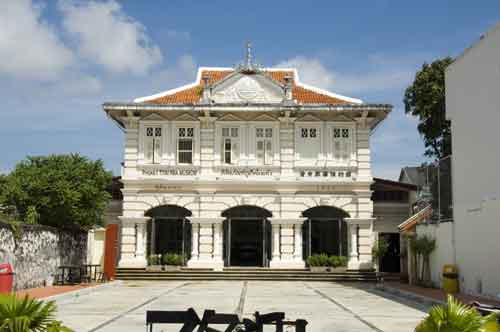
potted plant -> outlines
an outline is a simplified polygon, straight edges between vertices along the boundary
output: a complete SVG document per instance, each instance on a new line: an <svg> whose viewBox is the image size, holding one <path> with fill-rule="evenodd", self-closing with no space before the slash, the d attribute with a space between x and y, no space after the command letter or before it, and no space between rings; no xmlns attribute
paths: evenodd
<svg viewBox="0 0 500 332"><path fill-rule="evenodd" d="M159 254L153 254L148 257L148 264L146 268L146 271L154 272L158 272L163 270L162 266L161 261L162 256Z"/></svg>
<svg viewBox="0 0 500 332"><path fill-rule="evenodd" d="M164 265L165 271L179 271L184 263L184 259L183 255L181 255L174 253L167 253L163 255L162 260L162 261Z"/></svg>
<svg viewBox="0 0 500 332"><path fill-rule="evenodd" d="M347 257L343 256L337 256L333 255L328 258L329 266L331 267L330 271L333 272L345 272L347 269Z"/></svg>
<svg viewBox="0 0 500 332"><path fill-rule="evenodd" d="M60 332L73 332L73 330L63 325L61 321L56 320L55 317L57 307L54 301L45 302L41 300L30 298L27 295L23 298L16 296L16 294L0 294L0 331L37 331Z"/></svg>
<svg viewBox="0 0 500 332"><path fill-rule="evenodd" d="M389 247L389 245L387 241L383 238L379 238L373 246L372 251L372 255L376 270L379 272L380 266L380 260L387 254Z"/></svg>
<svg viewBox="0 0 500 332"><path fill-rule="evenodd" d="M308 257L307 262L309 266L311 272L328 272L332 269L329 265L329 258L327 254L323 253L321 254L315 254Z"/></svg>
<svg viewBox="0 0 500 332"><path fill-rule="evenodd" d="M496 332L500 330L497 322L498 314L492 314L483 317L477 310L473 308L461 303L450 295L448 295L447 304L439 306L435 306L430 310L428 314L415 329L415 332L452 332L456 331L479 332Z"/></svg>

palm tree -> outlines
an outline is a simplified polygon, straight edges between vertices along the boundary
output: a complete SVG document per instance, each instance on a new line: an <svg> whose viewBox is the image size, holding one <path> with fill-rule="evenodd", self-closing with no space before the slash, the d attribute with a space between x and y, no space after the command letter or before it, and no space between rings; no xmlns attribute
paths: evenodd
<svg viewBox="0 0 500 332"><path fill-rule="evenodd" d="M59 321L55 320L56 305L53 301L49 302L45 302L25 297L21 299L17 298L15 294L5 295L0 293L0 332L43 332L47 331L54 332L71 332L72 330L62 325Z"/></svg>
<svg viewBox="0 0 500 332"><path fill-rule="evenodd" d="M499 331L497 323L497 319L498 315L492 314L484 317L474 309L461 303L452 296L448 294L447 304L442 306L435 306L430 310L428 314L415 330L415 332L495 332Z"/></svg>

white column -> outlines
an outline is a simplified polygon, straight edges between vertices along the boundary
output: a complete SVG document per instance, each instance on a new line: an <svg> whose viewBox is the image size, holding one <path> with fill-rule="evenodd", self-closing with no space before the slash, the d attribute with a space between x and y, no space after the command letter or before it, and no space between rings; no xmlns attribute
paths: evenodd
<svg viewBox="0 0 500 332"><path fill-rule="evenodd" d="M214 225L214 258L217 260L222 260L222 230L221 223L217 222L219 223L212 224Z"/></svg>
<svg viewBox="0 0 500 332"><path fill-rule="evenodd" d="M272 247L273 250L272 255L272 261L279 261L281 252L280 251L280 225L278 224L272 224L272 236L273 240Z"/></svg>
<svg viewBox="0 0 500 332"><path fill-rule="evenodd" d="M294 226L295 239L294 240L294 259L302 261L303 260L302 249L302 224L296 224Z"/></svg>
<svg viewBox="0 0 500 332"><path fill-rule="evenodd" d="M270 263L270 268L298 268L302 269L305 268L305 263L302 257L302 246L298 244L302 242L296 238L301 237L301 227L305 218L269 218L270 221L273 227L273 243L274 247L273 254L273 258ZM299 231L295 230L299 227ZM277 248L279 251L275 252Z"/></svg>
<svg viewBox="0 0 500 332"><path fill-rule="evenodd" d="M358 225L353 223L349 225L350 243L351 248L349 256L348 268L351 269L358 269L359 267L358 255L357 240L358 242L357 233L357 229Z"/></svg>
<svg viewBox="0 0 500 332"><path fill-rule="evenodd" d="M358 270L359 269L371 269L373 266L371 258L371 244L366 241L367 238L371 238L371 231L374 218L345 218L346 223L349 225L349 236L348 240L351 249L349 254L348 269ZM363 230L363 235L358 234L358 228ZM359 241L362 236L366 240L360 243ZM358 247L360 248L358 253Z"/></svg>
<svg viewBox="0 0 500 332"><path fill-rule="evenodd" d="M198 253L199 255L198 249L199 243L198 238L199 228L199 224L195 223L192 223L192 241L191 248L192 246L191 256L190 260L194 260L194 261L198 260Z"/></svg>
<svg viewBox="0 0 500 332"><path fill-rule="evenodd" d="M147 217L126 217L122 216L118 218L121 220L121 258L119 264L120 267L130 268L133 267L145 267L147 263L145 255L145 244L146 238L145 234L146 228L146 223L149 218Z"/></svg>
<svg viewBox="0 0 500 332"><path fill-rule="evenodd" d="M193 231L193 252L194 250L194 244L197 243L197 255L192 255L192 258L188 262L188 267L195 268L211 268L215 270L222 270L224 265L223 262L220 248L222 243L222 229L221 225L224 218L215 218L193 217L189 217L191 222L198 225L198 231L195 239Z"/></svg>
<svg viewBox="0 0 500 332"><path fill-rule="evenodd" d="M136 247L135 254L137 258L144 257L145 259L145 246L146 248L145 242L147 238L145 235L146 225L146 221L136 222Z"/></svg>

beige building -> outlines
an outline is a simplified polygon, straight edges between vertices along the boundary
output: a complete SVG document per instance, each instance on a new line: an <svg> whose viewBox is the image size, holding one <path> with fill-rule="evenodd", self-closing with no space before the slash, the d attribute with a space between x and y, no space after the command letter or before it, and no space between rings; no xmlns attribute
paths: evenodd
<svg viewBox="0 0 500 332"><path fill-rule="evenodd" d="M294 68L258 68L247 59L246 63L236 68L199 68L196 81L191 84L129 102L108 102L103 105L104 112L124 130L125 146L122 179L124 186L121 222L120 267L145 267L148 254L175 252L185 254L188 267L220 270L226 266L256 266L276 268L304 268L307 255L320 252L348 256L350 269L372 268L371 252L374 224L371 184L370 135L391 110L391 105L371 104L303 84Z"/></svg>

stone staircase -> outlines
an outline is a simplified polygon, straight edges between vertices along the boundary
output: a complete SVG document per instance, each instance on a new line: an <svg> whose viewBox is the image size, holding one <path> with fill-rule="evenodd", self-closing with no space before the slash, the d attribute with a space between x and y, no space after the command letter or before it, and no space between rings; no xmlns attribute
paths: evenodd
<svg viewBox="0 0 500 332"><path fill-rule="evenodd" d="M377 277L376 272L372 271L327 272L323 273L311 272L306 269L280 269L258 268L226 268L222 271L215 271L208 269L194 269L184 268L178 271L171 271L151 272L144 269L136 268L118 268L115 279L120 280L144 280L157 281L180 280L198 280L202 281L219 280L244 280L248 281L252 280L283 281L320 281L343 282L377 282Z"/></svg>

